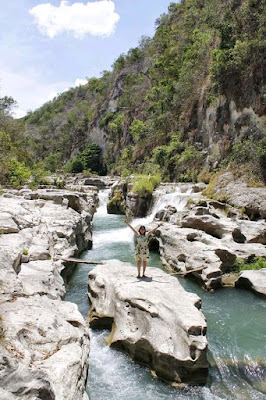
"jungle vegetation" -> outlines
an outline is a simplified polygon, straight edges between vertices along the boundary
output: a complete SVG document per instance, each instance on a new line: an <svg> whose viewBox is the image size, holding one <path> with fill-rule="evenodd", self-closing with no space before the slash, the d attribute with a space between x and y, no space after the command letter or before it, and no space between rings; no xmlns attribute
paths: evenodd
<svg viewBox="0 0 266 400"><path fill-rule="evenodd" d="M238 110L252 108L259 118L266 112L262 94L265 44L264 27L265 21L263 0L182 0L169 4L168 13L161 15L156 21L156 31L153 38L141 37L138 46L119 56L114 62L111 71L103 71L100 78L90 78L86 84L60 94L37 110L29 113L23 120L14 121L8 113L9 105L2 106L0 127L1 145L5 150L1 157L1 181L23 179L35 168L53 172L60 168L74 173L86 170L101 174L108 172L127 176L133 173L160 174L164 180L177 181L209 181L212 174L222 168L249 174L257 181L266 183L266 141L265 132L253 123L249 115L243 116L230 126L230 108L233 103ZM215 110L216 136L211 138L207 128L207 112L210 108ZM95 141L91 136L91 131L98 132L99 138ZM19 179L20 174L14 172L22 169L24 177Z"/></svg>

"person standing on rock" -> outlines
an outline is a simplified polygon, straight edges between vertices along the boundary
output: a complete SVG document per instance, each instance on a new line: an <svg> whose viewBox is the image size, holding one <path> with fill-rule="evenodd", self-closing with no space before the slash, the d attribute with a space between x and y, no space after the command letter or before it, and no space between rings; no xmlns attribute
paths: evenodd
<svg viewBox="0 0 266 400"><path fill-rule="evenodd" d="M146 234L146 230L145 226L140 226L139 230L138 231L131 226L127 220L123 220L130 228L134 233L136 237L136 242L135 255L134 257L137 263L137 267L138 273L137 278L140 278L141 269L141 265L143 262L143 277L146 277L145 273L147 264L147 259L149 259L149 244L148 246L149 237L157 230L160 225L159 225L155 228L151 230Z"/></svg>

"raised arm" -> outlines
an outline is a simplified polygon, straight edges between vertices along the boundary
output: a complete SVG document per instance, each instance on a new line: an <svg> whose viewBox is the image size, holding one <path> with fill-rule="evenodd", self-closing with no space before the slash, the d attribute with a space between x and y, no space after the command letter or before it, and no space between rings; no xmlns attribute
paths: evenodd
<svg viewBox="0 0 266 400"><path fill-rule="evenodd" d="M158 224L158 226L154 228L147 233L147 236L151 236L160 226L161 224L162 223Z"/></svg>
<svg viewBox="0 0 266 400"><path fill-rule="evenodd" d="M127 220L124 220L124 221L134 233L136 236L139 236L139 232L132 227Z"/></svg>

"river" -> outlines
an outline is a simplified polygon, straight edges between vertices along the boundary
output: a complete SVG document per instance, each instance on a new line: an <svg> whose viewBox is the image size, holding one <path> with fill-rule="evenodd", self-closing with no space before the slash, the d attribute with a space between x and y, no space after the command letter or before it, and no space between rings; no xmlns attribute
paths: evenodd
<svg viewBox="0 0 266 400"><path fill-rule="evenodd" d="M153 377L147 368L134 363L124 354L108 347L105 343L106 331L94 331L90 330L91 338L90 366L87 387L87 392L91 400L209 400L229 399L236 400L266 400L266 301L245 290L225 288L218 290L214 293L207 293L195 283L186 278L178 278L185 289L197 293L202 299L202 310L207 319L209 348L208 357L210 364L210 371L207 385L203 387L192 387L174 388ZM108 191L100 191L100 205L94 217L93 229L94 233L92 249L83 253L82 258L92 260L118 259L122 261L133 262L134 246L131 230L123 223L124 216L106 214L106 205ZM87 295L87 288L88 272L94 267L86 264L78 264L67 286L67 293L66 300L76 303L83 316L87 318L89 305ZM180 211L184 205L187 194L182 192L177 188L173 194L165 194L161 193L158 201L147 220L152 220L155 211L167 204L175 205ZM163 268L158 253L152 252L148 265ZM134 221L135 226L139 221Z"/></svg>

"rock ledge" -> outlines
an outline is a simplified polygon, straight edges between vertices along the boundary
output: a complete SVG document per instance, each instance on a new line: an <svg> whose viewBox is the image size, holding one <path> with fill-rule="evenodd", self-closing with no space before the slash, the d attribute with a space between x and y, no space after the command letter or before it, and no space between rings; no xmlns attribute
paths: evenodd
<svg viewBox="0 0 266 400"><path fill-rule="evenodd" d="M149 278L136 279L136 268L130 264L121 262L117 260L109 260L105 265L94 268L89 274L89 297L92 304L90 314L90 324L92 328L113 328L107 341L111 346L127 352L132 359L149 366L159 378L171 382L194 384L204 384L208 375L207 348L206 332L207 328L205 318L200 310L201 302L200 298L195 294L186 292L175 278L156 268L148 268Z"/></svg>

